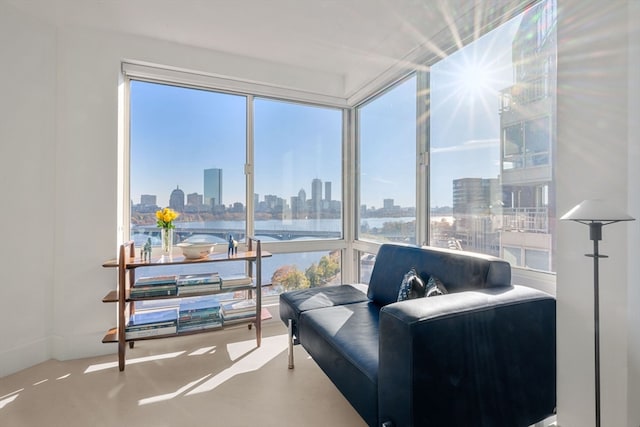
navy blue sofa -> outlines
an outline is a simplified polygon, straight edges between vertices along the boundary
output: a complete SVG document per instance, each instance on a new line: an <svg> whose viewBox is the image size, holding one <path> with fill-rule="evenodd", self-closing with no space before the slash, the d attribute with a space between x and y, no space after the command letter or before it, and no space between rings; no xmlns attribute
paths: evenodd
<svg viewBox="0 0 640 427"><path fill-rule="evenodd" d="M366 422L369 426L447 426L526 427L554 414L556 402L556 328L555 299L547 294L530 288L511 285L511 271L508 263L498 258L466 252L434 248L385 244L379 249L366 295L352 285L315 288L283 293L280 297L280 317L290 329L290 346L300 343ZM430 276L438 277L449 292L445 295L396 302L403 277L412 267L426 283ZM290 367L293 367L292 351L290 347Z"/></svg>

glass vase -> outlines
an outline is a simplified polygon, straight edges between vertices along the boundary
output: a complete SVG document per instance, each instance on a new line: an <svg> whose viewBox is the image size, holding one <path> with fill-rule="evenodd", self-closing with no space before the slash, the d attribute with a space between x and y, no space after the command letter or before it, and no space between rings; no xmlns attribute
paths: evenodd
<svg viewBox="0 0 640 427"><path fill-rule="evenodd" d="M174 234L172 228L161 228L161 255L164 257L171 257L172 253L173 243L173 238Z"/></svg>

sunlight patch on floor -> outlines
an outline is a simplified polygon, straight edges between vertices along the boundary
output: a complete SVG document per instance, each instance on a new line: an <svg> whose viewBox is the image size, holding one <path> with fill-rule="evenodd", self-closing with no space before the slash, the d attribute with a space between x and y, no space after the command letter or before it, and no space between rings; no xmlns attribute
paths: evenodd
<svg viewBox="0 0 640 427"><path fill-rule="evenodd" d="M171 399L180 395L197 384L203 381L207 378L211 376L211 374L208 374L203 377L197 380L191 382L172 393L168 393L147 398L141 399L138 401L138 405L140 406L148 404L156 403L164 401Z"/></svg>
<svg viewBox="0 0 640 427"><path fill-rule="evenodd" d="M256 349L254 340L228 344L227 349L232 360L235 360L242 355L246 355L231 366L197 387L187 393L186 395L192 395L210 391L237 375L257 370L263 366L268 362L287 349L288 345L288 335L284 334L262 339L261 347Z"/></svg>
<svg viewBox="0 0 640 427"><path fill-rule="evenodd" d="M194 351L190 353L189 352L189 356L202 355L206 353L212 354L215 353L216 346L211 346L209 347L203 347Z"/></svg>
<svg viewBox="0 0 640 427"><path fill-rule="evenodd" d="M24 387L20 389L0 397L0 409L4 408L6 405L16 400L19 395L20 392L24 391Z"/></svg>
<svg viewBox="0 0 640 427"><path fill-rule="evenodd" d="M146 362L165 359L174 358L179 356L185 353L185 351L176 352L156 355L138 358L128 359L126 360L126 364L129 365ZM92 365L88 366L84 372L85 374L98 371L112 368L118 366L118 361Z"/></svg>

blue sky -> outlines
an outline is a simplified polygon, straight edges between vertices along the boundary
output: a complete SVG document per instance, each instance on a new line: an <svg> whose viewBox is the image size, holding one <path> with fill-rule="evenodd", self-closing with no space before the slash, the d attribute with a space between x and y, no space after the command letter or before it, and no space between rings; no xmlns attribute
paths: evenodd
<svg viewBox="0 0 640 427"><path fill-rule="evenodd" d="M203 169L223 168L223 204L245 200L246 110L244 96L133 81L131 87L131 199L139 204L141 194L156 194L159 206L166 206L172 190L178 186L186 193L203 193ZM431 68L431 206L451 205L452 179L466 177L496 178L499 173L499 91L512 83L511 43L519 21L517 17L506 25L441 61ZM274 194L287 200L301 189L311 198L311 180L315 178L332 182L332 199L340 199L341 153L341 110L255 98L255 191L262 201L265 194ZM362 134L369 142L368 148L363 148L363 174L361 203L381 208L383 198L393 198L398 206L415 206L414 142L415 78L398 87L379 102L375 101L364 108Z"/></svg>

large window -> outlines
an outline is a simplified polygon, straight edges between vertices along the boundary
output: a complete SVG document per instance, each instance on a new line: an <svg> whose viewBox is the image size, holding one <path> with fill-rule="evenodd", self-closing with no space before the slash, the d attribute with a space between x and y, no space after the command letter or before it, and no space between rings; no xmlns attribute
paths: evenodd
<svg viewBox="0 0 640 427"><path fill-rule="evenodd" d="M475 251L504 257L514 266L553 272L553 249L555 245L555 220L553 150L555 138L556 36L555 18L556 10L555 0L547 0L539 3L492 31L430 67L430 167L429 184L432 219L430 241L432 245Z"/></svg>
<svg viewBox="0 0 640 427"><path fill-rule="evenodd" d="M255 234L263 239L276 240L292 240L342 238L342 110L259 98L254 101L255 178L254 205L255 215Z"/></svg>
<svg viewBox="0 0 640 427"><path fill-rule="evenodd" d="M132 80L130 84L130 172L129 177L131 204L131 237L139 247L150 237L153 245L159 245L159 232L156 226L155 211L162 207L170 207L180 214L176 222L177 243L184 240L202 240L224 243L229 232L242 239L246 230L245 195L246 191L244 169L246 154L246 97L182 87Z"/></svg>
<svg viewBox="0 0 640 427"><path fill-rule="evenodd" d="M279 290L360 281L367 283L378 245L387 242L430 245L502 256L515 267L553 272L556 223L554 169L556 118L556 0L544 0L447 56L430 60L349 111L341 100L328 101L306 94L296 94L296 101L279 96L280 89L259 87L254 94L246 89L258 86L245 82L237 86L217 80L224 90L200 75L194 84L199 88L180 86L171 79L176 71L147 81L148 72L136 73L135 66L129 67L130 139L129 176L125 178L130 195L130 235L138 246L150 239L155 246L160 243L153 213L160 207L169 206L180 212L175 239L225 242L230 233L241 243L248 232L258 237L275 256L265 264L264 279ZM180 82L189 81L189 76L180 76Z"/></svg>
<svg viewBox="0 0 640 427"><path fill-rule="evenodd" d="M159 208L170 207L178 212L174 243L202 241L217 243L215 251L225 251L229 234L242 243L248 231L261 240L275 256L263 260L263 283L272 283L271 289L265 289L266 294L291 289L340 284L343 244L334 242L343 237L342 208L343 109L256 97L251 94L234 94L130 78L129 83L129 156L130 236L138 248L151 239L152 246L159 246L160 242L155 213ZM242 263L219 265L224 271L242 268ZM183 272L184 266L173 266L171 273ZM197 266L190 265L188 271L198 270ZM325 246L322 241L332 242Z"/></svg>
<svg viewBox="0 0 640 427"><path fill-rule="evenodd" d="M412 77L387 91L358 109L359 161L360 168L359 181L359 239L380 242L389 242L416 243L416 76Z"/></svg>

